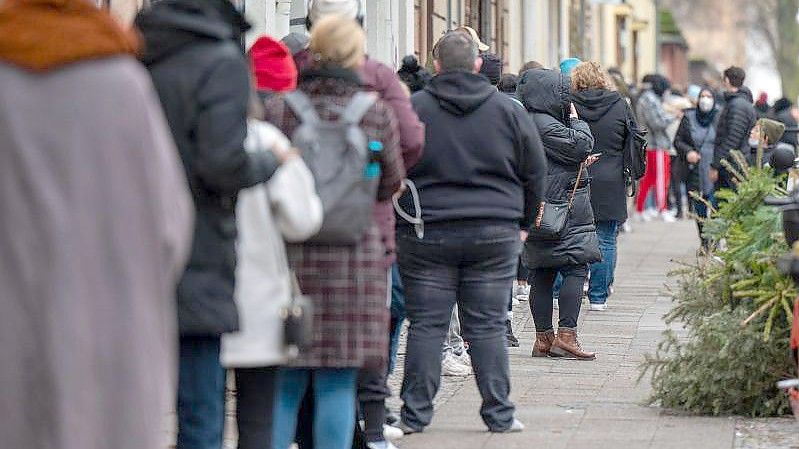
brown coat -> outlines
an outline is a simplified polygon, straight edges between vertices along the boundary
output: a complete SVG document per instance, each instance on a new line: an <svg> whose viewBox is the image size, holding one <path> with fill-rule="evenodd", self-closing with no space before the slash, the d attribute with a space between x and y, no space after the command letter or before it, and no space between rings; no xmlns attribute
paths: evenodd
<svg viewBox="0 0 799 449"><path fill-rule="evenodd" d="M384 260L387 251L376 223L356 246L310 245L288 245L289 262L297 275L303 292L312 298L314 305L314 340L312 346L293 362L294 366L339 368L350 367L376 367L385 365L387 356L389 312L387 306L388 273ZM396 119L392 111L379 100L366 115L360 125L369 139L383 142L380 182L377 201L387 200L398 189L405 175L399 147L399 136ZM326 103L345 107L358 89L355 74L307 71L298 88L308 94L323 119L335 119L337 112L323 104L321 96L327 97ZM266 104L267 118L290 136L300 123L280 97L275 97Z"/></svg>
<svg viewBox="0 0 799 449"><path fill-rule="evenodd" d="M147 73L131 56L74 63L44 74L33 74L0 62L0 292L0 447L33 449L136 449L165 447L167 414L173 406L176 336L174 288L190 243L192 206L181 164Z"/></svg>

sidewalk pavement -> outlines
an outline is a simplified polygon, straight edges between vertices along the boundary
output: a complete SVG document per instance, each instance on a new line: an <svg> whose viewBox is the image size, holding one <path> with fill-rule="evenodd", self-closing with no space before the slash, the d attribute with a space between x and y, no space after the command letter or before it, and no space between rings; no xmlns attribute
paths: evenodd
<svg viewBox="0 0 799 449"><path fill-rule="evenodd" d="M666 326L661 317L671 308L671 301L664 293L672 260L692 257L699 245L693 221L681 221L677 223L656 222L636 224L632 233L621 235L615 289L607 312L589 312L584 307L580 325L580 340L585 349L599 353L596 362L586 362L530 358L535 333L527 302L515 307L514 329L522 344L521 348L510 348L512 399L518 408L516 416L528 426L524 433L508 435L489 435L479 416L480 397L473 378L444 378L440 394L436 399L436 414L432 425L421 434L407 436L398 445L403 449L443 449L514 448L581 449L626 448L687 449L799 447L799 426L789 420L741 421L734 418L716 418L684 416L644 405L651 391L648 379L638 380L644 355L654 351ZM768 442L760 430L766 427L777 428L787 439ZM401 378L402 358L397 371L391 378L392 390L398 394ZM394 409L399 407L396 398L389 403Z"/></svg>

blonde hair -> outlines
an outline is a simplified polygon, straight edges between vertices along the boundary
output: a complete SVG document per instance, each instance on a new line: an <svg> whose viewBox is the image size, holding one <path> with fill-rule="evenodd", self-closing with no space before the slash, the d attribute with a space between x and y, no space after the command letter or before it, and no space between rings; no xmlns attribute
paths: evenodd
<svg viewBox="0 0 799 449"><path fill-rule="evenodd" d="M321 65L331 65L351 69L357 69L362 65L365 57L365 33L359 24L353 19L335 15L323 18L314 24L311 34L309 48L315 62Z"/></svg>
<svg viewBox="0 0 799 449"><path fill-rule="evenodd" d="M607 72L603 69L599 63L591 61L579 63L572 71L570 75L572 87L572 91L580 91L590 89L601 89L612 90L613 84Z"/></svg>

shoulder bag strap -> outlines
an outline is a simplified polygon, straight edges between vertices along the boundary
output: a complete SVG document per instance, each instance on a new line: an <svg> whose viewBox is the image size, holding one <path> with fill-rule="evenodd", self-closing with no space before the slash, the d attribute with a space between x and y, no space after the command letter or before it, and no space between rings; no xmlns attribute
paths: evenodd
<svg viewBox="0 0 799 449"><path fill-rule="evenodd" d="M584 168L585 162L582 162L579 167L577 177L569 199L568 210L571 210L573 205L577 190L578 190L580 181L581 181L582 173Z"/></svg>
<svg viewBox="0 0 799 449"><path fill-rule="evenodd" d="M374 93L364 92L357 92L352 98L350 102L342 112L339 120L345 124L357 126L372 107L376 101L377 97Z"/></svg>

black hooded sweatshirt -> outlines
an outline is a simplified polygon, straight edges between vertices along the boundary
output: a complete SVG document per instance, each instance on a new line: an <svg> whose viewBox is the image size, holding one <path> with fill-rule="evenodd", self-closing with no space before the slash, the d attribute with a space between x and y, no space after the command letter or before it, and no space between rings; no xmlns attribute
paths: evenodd
<svg viewBox="0 0 799 449"><path fill-rule="evenodd" d="M626 188L624 177L623 151L627 134L626 117L633 117L628 105L617 92L601 89L590 89L582 91L574 92L572 98L580 118L588 124L595 141L593 152L601 153L599 160L588 168L591 179L591 203L596 221L623 221L627 219Z"/></svg>
<svg viewBox="0 0 799 449"><path fill-rule="evenodd" d="M522 107L507 96L498 92L483 75L464 72L448 72L436 76L426 88L412 97L412 103L421 121L426 124L426 143L423 157L407 175L419 189L422 217L426 224L470 220L519 223L526 229L532 221L532 210L543 195L547 166L540 138L537 131ZM412 205L403 200L406 210L412 210ZM406 225L405 221L399 220L397 224Z"/></svg>
<svg viewBox="0 0 799 449"><path fill-rule="evenodd" d="M181 335L214 336L238 329L237 311L233 299L234 284L236 225L234 215L238 191L269 179L277 167L276 160L271 152L248 154L243 147L250 94L249 70L238 39L247 26L243 18L227 0L162 0L140 13L135 23L142 33L146 47L142 60L150 72L185 168L196 208L194 240L189 263L178 288L178 316Z"/></svg>

